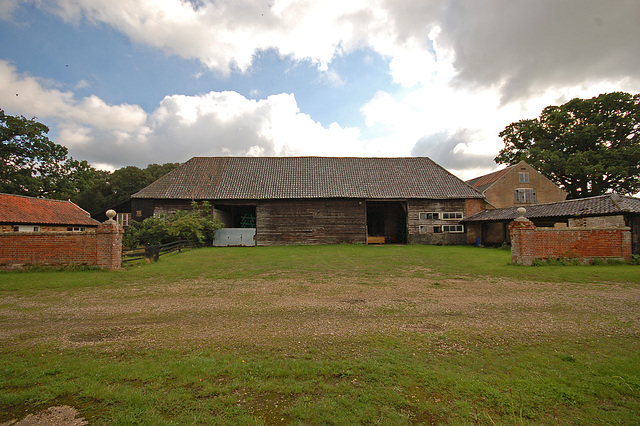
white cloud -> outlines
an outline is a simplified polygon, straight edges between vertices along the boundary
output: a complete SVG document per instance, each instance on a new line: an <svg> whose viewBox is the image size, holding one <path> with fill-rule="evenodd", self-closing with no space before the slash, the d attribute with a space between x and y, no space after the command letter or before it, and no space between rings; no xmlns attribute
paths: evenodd
<svg viewBox="0 0 640 426"><path fill-rule="evenodd" d="M19 5L17 0L0 0L0 20L11 21L13 18L13 13L17 10Z"/></svg>
<svg viewBox="0 0 640 426"><path fill-rule="evenodd" d="M363 150L357 129L346 129L334 123L327 128L300 112L293 94L278 94L259 100L248 99L234 91L212 92L196 96L173 95L165 97L149 116L137 105L109 105L94 95L76 101L71 92L64 92L46 87L37 78L17 74L14 67L0 60L0 102L9 114L35 114L41 122L55 124L57 132L55 142L68 147L72 156L86 160L103 168L181 161L197 156L236 155L356 155Z"/></svg>
<svg viewBox="0 0 640 426"><path fill-rule="evenodd" d="M556 0L488 0L484 1L404 0L400 2L391 0L274 0L270 2L255 0L229 0L192 2L184 0L114 0L102 2L93 0L54 0L43 2L32 1L68 21L87 20L112 26L132 40L184 58L197 59L211 69L227 74L232 70L248 71L257 52L275 50L283 57L314 62L325 72L336 55L346 54L360 47L368 47L390 59L390 71L396 81L408 87L456 74L460 85L473 84L500 89L505 100L512 100L555 85L576 85L585 80L595 83L613 79L619 81L631 77L636 85L639 81L640 56L637 52L640 34L637 18L640 14L640 3L635 0L567 0L560 2ZM10 13L17 7L13 0L4 0L4 9Z"/></svg>
<svg viewBox="0 0 640 426"><path fill-rule="evenodd" d="M27 75L18 75L14 67L7 62L0 60L0 97L4 108L22 114L43 117L62 117L66 120L102 129L114 129L130 130L144 124L147 115L139 106L124 104L114 106L108 105L96 96L90 96L79 100L75 99L73 93L69 91L64 92L49 87L37 78Z"/></svg>

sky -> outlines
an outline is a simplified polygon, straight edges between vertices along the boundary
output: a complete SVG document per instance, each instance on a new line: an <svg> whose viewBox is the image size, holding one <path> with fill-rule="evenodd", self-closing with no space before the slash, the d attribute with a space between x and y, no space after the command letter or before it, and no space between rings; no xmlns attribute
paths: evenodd
<svg viewBox="0 0 640 426"><path fill-rule="evenodd" d="M427 156L464 180L502 168L492 160L504 145L498 134L510 123L539 116L544 107L615 91L637 93L640 89L640 0L106 0L0 0L0 108L9 114L34 118L50 127L49 139L68 148L71 157L87 161L97 168L111 170L130 165L144 167L152 163L183 162L195 156L335 156L396 157Z"/></svg>

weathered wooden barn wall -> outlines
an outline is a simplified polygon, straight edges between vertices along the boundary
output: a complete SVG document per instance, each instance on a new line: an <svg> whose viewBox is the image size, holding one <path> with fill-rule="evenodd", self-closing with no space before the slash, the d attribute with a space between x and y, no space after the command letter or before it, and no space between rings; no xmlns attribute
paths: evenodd
<svg viewBox="0 0 640 426"><path fill-rule="evenodd" d="M408 215L407 219L408 233L408 244L414 244L461 245L467 244L466 234L464 232L460 233L434 233L432 230L434 226L453 225L459 224L459 220L446 220L442 219L434 220L420 220L420 213L439 212L466 212L465 200L457 200L408 200ZM429 232L420 232L420 225L427 226L431 231Z"/></svg>
<svg viewBox="0 0 640 426"><path fill-rule="evenodd" d="M170 215L178 211L183 210L191 210L191 200L161 200L156 202L154 207L152 216Z"/></svg>
<svg viewBox="0 0 640 426"><path fill-rule="evenodd" d="M306 245L317 244L366 243L366 206L364 201L349 199L305 199L303 200L267 200L259 202L256 209L257 223L256 244L260 246L273 245L298 244Z"/></svg>

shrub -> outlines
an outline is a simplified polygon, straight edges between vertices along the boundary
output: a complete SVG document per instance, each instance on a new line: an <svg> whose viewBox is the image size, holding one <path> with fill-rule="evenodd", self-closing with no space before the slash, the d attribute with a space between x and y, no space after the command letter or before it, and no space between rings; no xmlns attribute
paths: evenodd
<svg viewBox="0 0 640 426"><path fill-rule="evenodd" d="M182 210L168 216L147 218L141 222L133 222L126 230L123 241L125 246L134 247L145 245L163 244L182 239L194 241L200 244L212 244L216 231L225 225L211 216L211 205L206 201L199 204L194 201L191 205L191 210Z"/></svg>

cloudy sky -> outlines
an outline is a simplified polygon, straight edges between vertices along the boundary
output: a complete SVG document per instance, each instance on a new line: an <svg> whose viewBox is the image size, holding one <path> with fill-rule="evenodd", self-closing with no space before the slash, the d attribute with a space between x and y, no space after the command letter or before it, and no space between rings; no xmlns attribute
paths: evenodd
<svg viewBox="0 0 640 426"><path fill-rule="evenodd" d="M50 139L67 147L74 158L84 159L101 168L185 161L194 156L428 156L464 180L500 168L492 162L503 144L497 133L516 120L536 117L545 106L614 91L637 93L640 88L640 0L219 0L0 0L0 107L7 113L35 117L50 127Z"/></svg>

